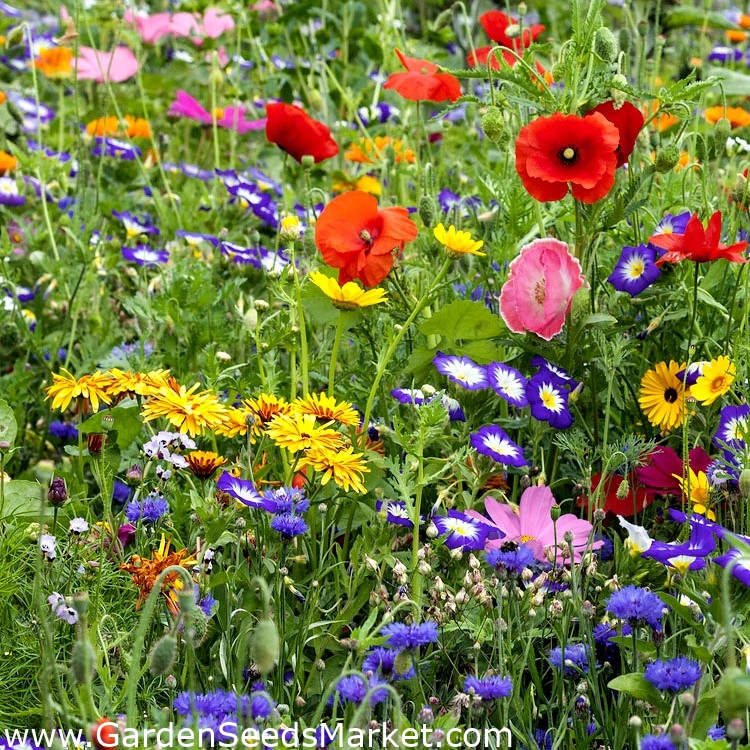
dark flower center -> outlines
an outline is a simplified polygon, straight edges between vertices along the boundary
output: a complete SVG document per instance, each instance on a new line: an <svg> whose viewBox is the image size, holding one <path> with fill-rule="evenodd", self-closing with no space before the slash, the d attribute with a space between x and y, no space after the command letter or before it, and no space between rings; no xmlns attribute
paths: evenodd
<svg viewBox="0 0 750 750"><path fill-rule="evenodd" d="M677 401L678 395L677 390L672 387L668 387L664 392L664 399L669 403L673 403Z"/></svg>
<svg viewBox="0 0 750 750"><path fill-rule="evenodd" d="M563 164L567 165L571 165L575 163L578 157L578 152L574 147L570 146L566 146L558 151L558 157Z"/></svg>

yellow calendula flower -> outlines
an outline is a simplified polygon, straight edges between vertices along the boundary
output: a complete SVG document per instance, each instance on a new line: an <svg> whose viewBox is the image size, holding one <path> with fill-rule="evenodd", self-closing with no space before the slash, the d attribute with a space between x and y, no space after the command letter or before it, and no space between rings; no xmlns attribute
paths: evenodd
<svg viewBox="0 0 750 750"><path fill-rule="evenodd" d="M341 445L342 439L340 433L330 428L330 421L320 426L317 422L315 416L310 414L290 414L288 415L278 415L267 426L267 434L276 444L293 452L303 451L314 447L319 448L336 449Z"/></svg>
<svg viewBox="0 0 750 750"><path fill-rule="evenodd" d="M379 197L382 193L382 187L377 178L371 175L363 175L354 180L349 180L342 176L332 184L332 191L338 193L346 192L354 190L359 190Z"/></svg>
<svg viewBox="0 0 750 750"><path fill-rule="evenodd" d="M677 373L685 369L685 365L670 361L669 365L664 362L658 363L655 368L646 372L641 380L639 402L640 407L653 426L659 427L665 432L669 431L682 424L684 417L684 407L683 382L677 377Z"/></svg>
<svg viewBox="0 0 750 750"><path fill-rule="evenodd" d="M433 233L438 242L443 245L449 254L456 256L470 254L479 256L483 256L487 255L478 251L485 243L481 240L474 240L470 233L466 231L457 230L454 225L450 225L447 230L441 222L433 229Z"/></svg>
<svg viewBox="0 0 750 750"><path fill-rule="evenodd" d="M151 396L158 392L160 388L169 385L170 370L162 369L151 371L147 373L124 371L117 368L113 368L106 372L111 380L108 389L108 393L113 396L118 396L122 394L134 394L142 396Z"/></svg>
<svg viewBox="0 0 750 750"><path fill-rule="evenodd" d="M352 310L385 302L387 295L385 291L379 288L365 290L353 281L348 282L341 286L336 280L317 271L313 271L309 275L310 281L324 292L338 309L347 310Z"/></svg>
<svg viewBox="0 0 750 750"><path fill-rule="evenodd" d="M320 481L323 486L332 479L339 486L346 491L353 490L359 493L365 493L366 490L362 482L362 474L370 471L362 459L363 453L355 453L352 446L335 450L315 447L308 450L298 463L299 468L311 467L317 472L321 474Z"/></svg>
<svg viewBox="0 0 750 750"><path fill-rule="evenodd" d="M93 412L98 411L100 403L111 404L111 397L108 390L111 380L108 374L97 371L91 375L84 375L77 379L64 368L60 368L63 374L52 374L53 384L45 389L47 393L47 399L52 398L51 410L58 409L65 411L73 399L84 399L84 410L87 402L90 402Z"/></svg>
<svg viewBox="0 0 750 750"><path fill-rule="evenodd" d="M704 405L710 405L718 398L729 391L734 380L736 372L735 366L726 355L722 355L703 366L701 374L691 388L690 393L695 399Z"/></svg>
<svg viewBox="0 0 750 750"><path fill-rule="evenodd" d="M335 398L328 396L325 392L318 394L309 394L303 398L296 399L291 406L292 412L299 414L310 414L320 420L327 421L334 420L345 425L358 425L361 418L350 402L336 402Z"/></svg>
<svg viewBox="0 0 750 750"><path fill-rule="evenodd" d="M222 425L225 409L215 394L209 391L197 391L200 384L196 382L189 390L172 378L168 385L159 389L156 394L150 397L142 411L144 420L149 421L163 416L182 433L186 433L193 437L207 430L212 431Z"/></svg>
<svg viewBox="0 0 750 750"><path fill-rule="evenodd" d="M684 477L676 474L672 475L680 484L684 496L688 499L692 511L704 516L712 521L716 521L716 516L709 504L711 490L706 473L702 471L694 472L692 468L688 468L688 476Z"/></svg>

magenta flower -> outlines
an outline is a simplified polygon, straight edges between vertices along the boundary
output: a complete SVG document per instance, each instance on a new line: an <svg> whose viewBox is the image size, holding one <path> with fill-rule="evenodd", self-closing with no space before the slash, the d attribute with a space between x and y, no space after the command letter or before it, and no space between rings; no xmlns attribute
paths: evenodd
<svg viewBox="0 0 750 750"><path fill-rule="evenodd" d="M138 69L138 62L136 56L128 47L120 46L109 52L102 52L89 47L80 46L74 67L78 79L92 80L102 83L106 80L113 82L122 82L134 76Z"/></svg>
<svg viewBox="0 0 750 750"><path fill-rule="evenodd" d="M522 248L521 253L511 262L509 276L501 291L500 302L501 316L510 330L516 333L532 332L548 341L561 332L575 292L585 284L579 261L570 254L567 244L552 238L536 239Z"/></svg>
<svg viewBox="0 0 750 750"><path fill-rule="evenodd" d="M264 129L266 123L266 119L250 120L245 119L247 111L243 106L220 109L216 111L216 121L218 126L236 131L241 134L254 130ZM213 117L199 102L184 91L180 90L177 93L177 99L169 106L168 115L187 117L207 125L213 124Z"/></svg>
<svg viewBox="0 0 750 750"><path fill-rule="evenodd" d="M501 533L503 538L490 539L486 545L487 549L497 548L510 541L526 544L530 547L538 561L549 562L546 551L553 550L557 544L556 558L558 563L569 564L568 546L563 537L569 530L573 535L574 562L580 562L582 552L603 546L602 540L588 544L593 529L590 523L571 514L562 514L555 523L551 516L551 510L555 500L549 487L542 485L527 488L522 495L517 512L510 504L501 503L490 497L484 500L489 519L476 511L468 510L466 514L483 522Z"/></svg>

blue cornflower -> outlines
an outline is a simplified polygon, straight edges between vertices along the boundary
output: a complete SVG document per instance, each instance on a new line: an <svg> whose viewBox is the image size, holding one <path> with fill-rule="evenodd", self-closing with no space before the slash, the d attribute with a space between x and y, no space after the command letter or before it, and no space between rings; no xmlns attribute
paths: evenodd
<svg viewBox="0 0 750 750"><path fill-rule="evenodd" d="M274 702L265 690L253 693L250 697L250 703L249 705L251 718L255 721L266 719L272 715L275 706Z"/></svg>
<svg viewBox="0 0 750 750"><path fill-rule="evenodd" d="M363 660L362 667L362 672L366 675L369 673L375 674L386 680L395 681L409 679L415 676L414 666L410 664L409 669L403 674L399 673L396 668L396 662L399 652L380 646L370 649Z"/></svg>
<svg viewBox="0 0 750 750"><path fill-rule="evenodd" d="M205 615L207 617L211 617L213 608L217 603L217 601L208 591L204 596L197 600L197 605Z"/></svg>
<svg viewBox="0 0 750 750"><path fill-rule="evenodd" d="M725 727L714 724L708 729L707 734L707 738L713 740L720 740L725 738L726 734Z"/></svg>
<svg viewBox="0 0 750 750"><path fill-rule="evenodd" d="M268 511L275 514L290 513L303 514L309 509L310 505L309 501L305 496L302 490L296 489L292 487L280 487L266 490L262 493L263 497L263 507Z"/></svg>
<svg viewBox="0 0 750 750"><path fill-rule="evenodd" d="M628 622L632 628L647 624L654 630L662 630L661 620L666 606L658 596L649 590L631 584L613 593L605 604L607 611L619 619Z"/></svg>
<svg viewBox="0 0 750 750"><path fill-rule="evenodd" d="M519 576L524 568L534 565L536 561L532 548L525 544L519 544L515 542L506 542L499 547L488 550L485 555L486 562L500 573Z"/></svg>
<svg viewBox="0 0 750 750"><path fill-rule="evenodd" d="M144 523L155 523L161 518L169 512L169 507L165 498L158 495L150 495L140 501L132 500L127 506L125 512L126 517L129 522L134 523L140 520Z"/></svg>
<svg viewBox="0 0 750 750"><path fill-rule="evenodd" d="M502 678L498 675L488 676L489 677L480 678L473 676L466 677L463 690L465 693L478 695L482 700L487 702L502 698L509 697L512 693L512 683L509 677Z"/></svg>
<svg viewBox="0 0 750 750"><path fill-rule="evenodd" d="M387 646L396 650L412 650L424 645L437 642L438 638L438 628L435 622L428 621L420 624L413 624L409 625L402 623L392 623L382 628L381 633L389 637L386 643Z"/></svg>
<svg viewBox="0 0 750 750"><path fill-rule="evenodd" d="M551 650L549 654L549 659L552 666L563 671L564 676L575 676L581 673L587 674L589 667L589 649L587 644L580 643L576 644L568 643L565 648L557 647Z"/></svg>
<svg viewBox="0 0 750 750"><path fill-rule="evenodd" d="M270 523L271 528L280 533L284 539L290 539L294 537L305 533L308 529L307 524L303 518L292 513L283 513L275 516Z"/></svg>
<svg viewBox="0 0 750 750"><path fill-rule="evenodd" d="M648 734L643 737L641 743L641 750L677 750L667 734L657 735Z"/></svg>
<svg viewBox="0 0 750 750"><path fill-rule="evenodd" d="M60 421L50 421L48 429L50 434L64 440L73 440L78 438L78 431L75 425L68 424Z"/></svg>
<svg viewBox="0 0 750 750"><path fill-rule="evenodd" d="M660 690L667 690L675 693L692 687L701 677L701 670L700 663L683 656L668 660L658 660L648 665L644 671L644 678Z"/></svg>
<svg viewBox="0 0 750 750"><path fill-rule="evenodd" d="M336 694L342 701L359 705L365 698L370 688L382 683L377 677L372 677L368 683L363 680L359 675L348 675L340 679L336 686ZM387 690L375 690L370 696L370 705L375 705L383 701L387 698L388 694Z"/></svg>

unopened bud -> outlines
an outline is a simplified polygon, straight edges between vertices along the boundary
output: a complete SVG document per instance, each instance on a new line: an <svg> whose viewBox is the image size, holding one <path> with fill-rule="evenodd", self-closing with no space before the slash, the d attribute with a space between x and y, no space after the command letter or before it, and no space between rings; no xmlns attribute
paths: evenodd
<svg viewBox="0 0 750 750"><path fill-rule="evenodd" d="M654 164L656 171L660 173L666 173L671 171L679 164L680 152L676 143L671 143L666 146L657 152Z"/></svg>
<svg viewBox="0 0 750 750"><path fill-rule="evenodd" d="M618 45L617 40L612 32L606 27L600 27L596 32L594 38L594 53L605 62L613 62L617 59L618 51Z"/></svg>
<svg viewBox="0 0 750 750"><path fill-rule="evenodd" d="M251 649L252 657L260 674L262 675L269 674L279 660L280 652L280 647L278 631L274 622L268 618L263 618L257 624L252 639Z"/></svg>
<svg viewBox="0 0 750 750"><path fill-rule="evenodd" d="M420 199L418 206L418 212L421 219L427 228L431 228L435 226L437 215L437 205L433 196L425 194Z"/></svg>
<svg viewBox="0 0 750 750"><path fill-rule="evenodd" d="M161 676L170 671L175 661L177 652L177 640L173 634L167 634L157 641L152 650L149 657L149 667L150 671L153 676Z"/></svg>
<svg viewBox="0 0 750 750"><path fill-rule="evenodd" d="M750 469L747 468L742 470L739 477L738 483L740 494L743 499L747 499L750 498Z"/></svg>
<svg viewBox="0 0 750 750"><path fill-rule="evenodd" d="M505 121L503 115L497 107L490 107L481 119L481 126L484 133L491 142L498 144L502 142L505 131Z"/></svg>
<svg viewBox="0 0 750 750"><path fill-rule="evenodd" d="M629 484L628 479L624 478L620 484L617 489L616 494L617 499L621 500L625 500L628 496L629 492Z"/></svg>
<svg viewBox="0 0 750 750"><path fill-rule="evenodd" d="M50 504L55 507L60 507L67 501L68 497L67 489L64 478L56 477L52 479L47 495L47 499Z"/></svg>
<svg viewBox="0 0 750 750"><path fill-rule="evenodd" d="M732 127L730 122L726 117L722 117L715 123L713 131L714 145L717 153L723 152L726 146L727 139L730 137Z"/></svg>

